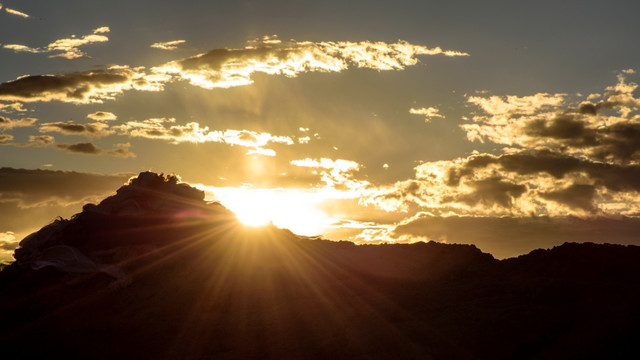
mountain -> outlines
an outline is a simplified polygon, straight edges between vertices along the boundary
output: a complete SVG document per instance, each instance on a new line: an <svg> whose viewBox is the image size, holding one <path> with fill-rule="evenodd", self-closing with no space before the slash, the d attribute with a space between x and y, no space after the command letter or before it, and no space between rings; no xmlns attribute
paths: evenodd
<svg viewBox="0 0 640 360"><path fill-rule="evenodd" d="M144 172L97 205L88 204L71 219L59 219L24 239L15 253L16 261L0 272L0 342L4 359L56 358L107 359L365 358L474 359L587 359L640 358L640 247L568 243L549 250L537 250L519 257L500 261L470 245L427 243L380 245L359 245L298 236L289 231L269 226L261 228L244 228L230 211L217 203L205 203L203 192L178 181L176 177Z"/></svg>

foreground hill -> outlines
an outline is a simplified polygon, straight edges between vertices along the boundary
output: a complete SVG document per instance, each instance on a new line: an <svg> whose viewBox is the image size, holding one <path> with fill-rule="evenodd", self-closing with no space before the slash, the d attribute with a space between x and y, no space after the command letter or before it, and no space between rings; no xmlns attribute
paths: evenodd
<svg viewBox="0 0 640 360"><path fill-rule="evenodd" d="M429 243L357 246L348 242L335 242L303 237L272 227L251 229L241 226L230 212L218 204L205 204L203 193L171 178L145 172L98 205L88 205L71 220L60 219L24 239L15 254L16 262L0 272L0 343L6 358L72 358L95 359L139 358L160 359L256 358L404 358L441 359L638 358L640 354L640 247L568 243L550 250L537 250L521 257L500 261L472 246Z"/></svg>

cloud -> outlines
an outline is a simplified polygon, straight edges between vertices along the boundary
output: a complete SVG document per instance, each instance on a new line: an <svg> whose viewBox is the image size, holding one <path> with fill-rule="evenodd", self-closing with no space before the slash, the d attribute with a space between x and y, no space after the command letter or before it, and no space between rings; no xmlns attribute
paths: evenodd
<svg viewBox="0 0 640 360"><path fill-rule="evenodd" d="M17 246L18 241L15 236L15 233L11 231L6 231L8 232L0 232L0 251L13 251Z"/></svg>
<svg viewBox="0 0 640 360"><path fill-rule="evenodd" d="M440 114L438 109L434 107L430 107L426 108L411 108L409 111L410 114L421 115L425 116L425 122L429 122L432 118L444 118L444 115Z"/></svg>
<svg viewBox="0 0 640 360"><path fill-rule="evenodd" d="M178 45L180 45L186 42L186 40L172 40L174 41L160 42L156 42L149 46L153 48L164 50L174 50L178 48Z"/></svg>
<svg viewBox="0 0 640 360"><path fill-rule="evenodd" d="M571 208L580 208L589 212L595 212L595 208L593 202L596 192L596 187L593 185L577 184L573 184L565 188L541 194L541 197L547 199L566 205Z"/></svg>
<svg viewBox="0 0 640 360"><path fill-rule="evenodd" d="M425 55L466 56L466 53L442 49L438 47L430 49L424 46L415 45L402 41L391 44L380 42L300 42L293 40L285 44L270 38L265 41L250 45L242 49L217 49L185 59L173 61L152 69L155 73L170 74L187 81L193 85L205 88L226 88L251 84L253 73L261 73L294 77L303 72L338 72L352 67L379 70L401 70L418 62L416 56Z"/></svg>
<svg viewBox="0 0 640 360"><path fill-rule="evenodd" d="M197 143L213 142L220 143L224 143L233 146L239 146L252 148L248 154L258 154L271 156L275 155L275 151L262 148L272 143L291 145L295 142L290 137L273 135L265 132L261 133L248 130L211 130L207 127L201 127L199 123L195 122L191 122L184 125L172 125L177 121L173 118L153 118L141 121L130 121L115 128L122 134L134 137L138 137L167 140L174 144L186 142Z"/></svg>
<svg viewBox="0 0 640 360"><path fill-rule="evenodd" d="M87 115L87 118L97 121L109 121L116 120L117 116L114 114L110 112L100 111L96 111L98 112L91 113Z"/></svg>
<svg viewBox="0 0 640 360"><path fill-rule="evenodd" d="M14 137L12 135L6 134L0 134L0 145L4 145L7 144L12 141Z"/></svg>
<svg viewBox="0 0 640 360"><path fill-rule="evenodd" d="M65 122L58 122L44 123L40 125L39 130L41 132L57 132L68 135L82 135L92 137L102 137L114 133L107 124L101 123L99 122L87 124L81 124L71 121Z"/></svg>
<svg viewBox="0 0 640 360"><path fill-rule="evenodd" d="M15 102L15 103L6 104L0 103L0 112L10 113L13 112L23 112L27 111L23 106L23 104L19 102Z"/></svg>
<svg viewBox="0 0 640 360"><path fill-rule="evenodd" d="M304 158L306 159L294 160L290 162L293 166L314 169L314 173L319 173L323 182L325 182L327 188L335 188L339 190L343 190L358 191L363 189L370 184L366 181L358 180L353 177L353 173L363 167L358 163L353 161L341 159L334 160L327 158L314 159L310 158Z"/></svg>
<svg viewBox="0 0 640 360"><path fill-rule="evenodd" d="M630 72L624 72L619 75L617 84L606 88L600 101L596 103L592 102L593 97L589 96L587 100L569 102L563 94L550 95L545 93L524 97L469 97L467 101L480 107L485 114L473 116L472 123L462 124L461 128L466 132L468 140L483 142L487 140L494 143L528 149L562 151L578 157L591 157L602 161L621 163L634 163L640 160L640 99L634 95L639 85L625 81Z"/></svg>
<svg viewBox="0 0 640 360"><path fill-rule="evenodd" d="M7 130L5 129L10 129L18 127L29 127L34 125L34 123L38 120L35 118L23 118L14 120L12 119L0 116L0 129Z"/></svg>
<svg viewBox="0 0 640 360"><path fill-rule="evenodd" d="M82 52L78 47L90 44L109 41L108 37L102 34L107 33L110 31L109 27L103 26L93 30L92 34L85 35L80 37L73 35L69 38L58 39L44 47L40 48L35 48L19 44L7 44L3 45L4 48L18 52L43 53L55 53L49 57L59 57L67 59L75 59L88 57L86 53Z"/></svg>
<svg viewBox="0 0 640 360"><path fill-rule="evenodd" d="M56 144L55 147L59 149L74 153L84 154L89 155L97 155L106 154L114 156L128 158L137 156L129 150L131 144L127 143L121 144L116 144L115 148L108 150L104 150L96 146L92 143L77 143L75 144Z"/></svg>
<svg viewBox="0 0 640 360"><path fill-rule="evenodd" d="M7 13L21 17L25 18L29 18L30 16L27 14L23 12L13 9L5 7L4 8L4 9ZM0 8L1 10L1 6Z"/></svg>
<svg viewBox="0 0 640 360"><path fill-rule="evenodd" d="M149 77L139 68L132 68L120 66L112 66L106 69L77 72L56 75L27 75L8 82L0 83L0 100L5 101L33 102L40 101L48 102L53 100L74 103L101 103L105 100L111 100L116 95L131 89L150 91L158 91L162 89L163 81L154 77Z"/></svg>
<svg viewBox="0 0 640 360"><path fill-rule="evenodd" d="M55 143L55 139L51 136L47 135L31 135L33 136L29 136L29 144L31 144L31 146L38 147L46 146L51 145Z"/></svg>

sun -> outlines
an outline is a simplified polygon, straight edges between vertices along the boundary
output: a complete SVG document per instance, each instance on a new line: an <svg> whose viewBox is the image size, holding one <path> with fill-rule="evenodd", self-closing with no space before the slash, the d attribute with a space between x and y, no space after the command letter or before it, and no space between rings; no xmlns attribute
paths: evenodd
<svg viewBox="0 0 640 360"><path fill-rule="evenodd" d="M286 228L297 234L309 236L318 235L330 225L332 221L318 206L319 202L318 196L310 193L292 189L260 189L238 188L217 188L216 195L221 203L235 213L240 222L247 226L263 226L271 223L280 228Z"/></svg>

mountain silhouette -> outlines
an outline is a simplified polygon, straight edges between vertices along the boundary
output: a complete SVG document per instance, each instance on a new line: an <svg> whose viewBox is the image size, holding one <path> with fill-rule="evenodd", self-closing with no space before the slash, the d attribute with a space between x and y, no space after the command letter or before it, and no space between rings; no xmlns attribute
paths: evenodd
<svg viewBox="0 0 640 360"><path fill-rule="evenodd" d="M0 271L0 343L4 359L61 358L96 359L226 359L249 358L306 359L310 358L523 359L585 359L640 358L640 247L567 243L549 250L536 250L524 256L499 261L473 246L435 243L364 245L299 236L273 226L250 228L242 226L231 212L218 203L205 203L203 192L180 182L176 177L144 172L97 205L89 204L70 219L58 219L22 240L14 256L16 261Z"/></svg>

